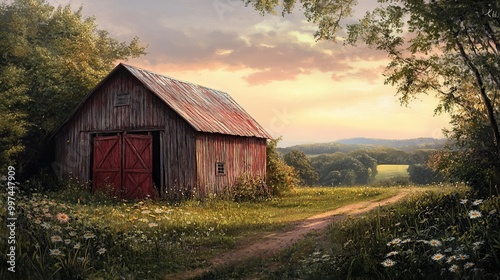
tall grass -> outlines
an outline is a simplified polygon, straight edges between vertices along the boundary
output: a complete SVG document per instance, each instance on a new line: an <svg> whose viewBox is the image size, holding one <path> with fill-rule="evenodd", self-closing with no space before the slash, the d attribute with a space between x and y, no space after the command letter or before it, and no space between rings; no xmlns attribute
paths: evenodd
<svg viewBox="0 0 500 280"><path fill-rule="evenodd" d="M370 199L382 199L398 191L394 188L307 188L285 193L283 197L251 202L236 202L213 198L202 201L194 200L172 203L165 201L124 201L97 194L90 194L77 185L70 185L62 191L43 194L38 193L18 195L17 248L16 273L7 272L5 265L0 270L0 279L85 279L90 278L113 279L159 279L168 273L207 266L206 261L212 256L229 249L239 240L264 231L278 230L293 222L324 211L331 210L349 203ZM5 205L1 205L0 218L5 221ZM1 248L7 245L5 239L0 239ZM7 237L4 226L0 234Z"/></svg>

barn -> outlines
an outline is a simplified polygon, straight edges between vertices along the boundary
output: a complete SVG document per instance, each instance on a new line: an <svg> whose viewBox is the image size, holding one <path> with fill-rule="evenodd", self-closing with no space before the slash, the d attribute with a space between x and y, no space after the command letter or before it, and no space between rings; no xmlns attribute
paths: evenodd
<svg viewBox="0 0 500 280"><path fill-rule="evenodd" d="M55 152L53 166L56 173L60 178L77 178L81 181L89 181L94 191L105 191L126 199L143 198L147 196L173 199L187 197L205 197L210 194L219 194L234 185L238 177L244 174L255 177L266 178L266 141L272 137L241 107L227 93L191 83L174 79L122 63L117 66L87 95L56 132L53 138Z"/></svg>

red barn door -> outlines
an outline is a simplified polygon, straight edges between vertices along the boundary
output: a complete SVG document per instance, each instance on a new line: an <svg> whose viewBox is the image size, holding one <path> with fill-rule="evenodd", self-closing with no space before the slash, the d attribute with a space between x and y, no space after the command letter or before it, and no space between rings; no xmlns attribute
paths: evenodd
<svg viewBox="0 0 500 280"><path fill-rule="evenodd" d="M93 174L93 178L94 190L103 192L119 196L121 189L121 180L122 176L121 171L121 155L122 151L121 146L121 138L120 134L115 136L96 136L94 139L94 151Z"/></svg>
<svg viewBox="0 0 500 280"><path fill-rule="evenodd" d="M140 199L149 196L154 197L155 191L152 185L152 135L124 134L126 135L106 136L95 136L94 141L93 182L95 191L102 191L126 199Z"/></svg>
<svg viewBox="0 0 500 280"><path fill-rule="evenodd" d="M123 173L123 198L127 199L144 198L146 195L153 196L152 179L152 135L140 135L126 134L123 136L124 150Z"/></svg>

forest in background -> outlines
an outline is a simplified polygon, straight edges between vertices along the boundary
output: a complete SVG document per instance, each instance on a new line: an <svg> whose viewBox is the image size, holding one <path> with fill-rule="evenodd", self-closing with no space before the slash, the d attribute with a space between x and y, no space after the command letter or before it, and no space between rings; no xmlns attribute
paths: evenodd
<svg viewBox="0 0 500 280"><path fill-rule="evenodd" d="M375 139L364 138L353 138L327 143L304 144L278 149L287 164L295 168L302 185L313 185L338 186L374 184L378 165L409 165L408 170L410 178L402 183L427 184L442 180L441 176L432 170L428 163L430 157L445 145L446 139L420 138L401 140Z"/></svg>

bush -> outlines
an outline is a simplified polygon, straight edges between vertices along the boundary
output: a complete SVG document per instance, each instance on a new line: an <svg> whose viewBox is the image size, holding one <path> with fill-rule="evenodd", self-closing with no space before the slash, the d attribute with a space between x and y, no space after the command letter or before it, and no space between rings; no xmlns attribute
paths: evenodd
<svg viewBox="0 0 500 280"><path fill-rule="evenodd" d="M252 177L246 174L242 174L238 179L237 183L233 187L230 191L229 196L232 199L237 202L244 201L253 201L270 197L270 192L264 180L258 177Z"/></svg>
<svg viewBox="0 0 500 280"><path fill-rule="evenodd" d="M407 170L411 181L416 184L429 184L438 182L442 180L442 176L438 173L434 171L428 166L424 164L413 164L409 166Z"/></svg>
<svg viewBox="0 0 500 280"><path fill-rule="evenodd" d="M287 165L284 161L279 155L276 148L277 144L280 139L276 139L274 140L270 140L267 142L266 157L266 171L267 175L266 182L272 195L281 195L283 192L291 190L295 186L299 184L300 180L293 167Z"/></svg>

